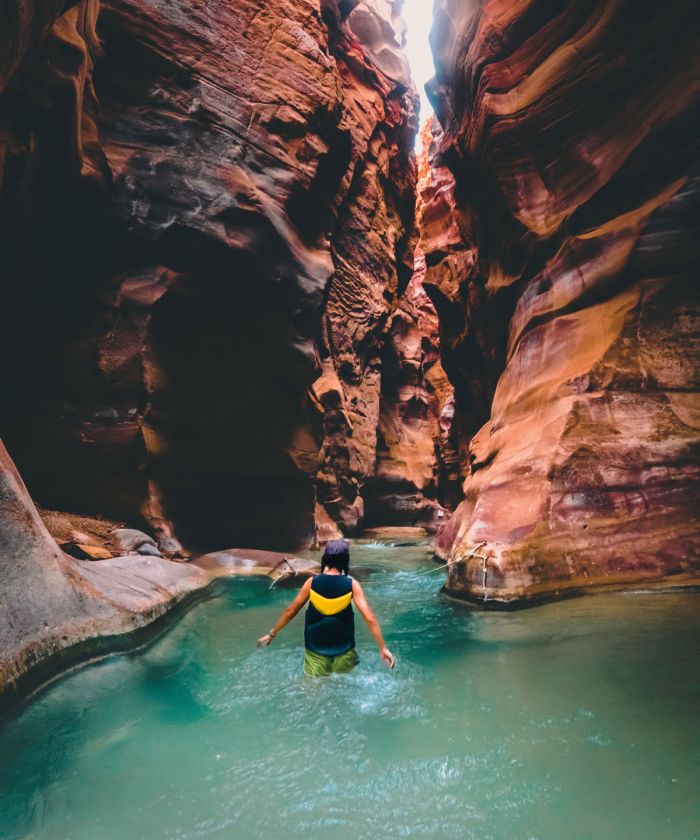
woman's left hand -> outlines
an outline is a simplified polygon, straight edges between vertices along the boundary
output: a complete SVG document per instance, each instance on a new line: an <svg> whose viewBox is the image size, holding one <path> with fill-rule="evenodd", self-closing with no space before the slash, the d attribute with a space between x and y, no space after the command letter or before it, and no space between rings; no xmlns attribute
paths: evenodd
<svg viewBox="0 0 700 840"><path fill-rule="evenodd" d="M385 646L380 650L380 655L383 661L393 670L395 666L395 658L392 652Z"/></svg>
<svg viewBox="0 0 700 840"><path fill-rule="evenodd" d="M274 638L275 637L268 633L259 638L257 643L257 647L260 648L264 646L269 646Z"/></svg>

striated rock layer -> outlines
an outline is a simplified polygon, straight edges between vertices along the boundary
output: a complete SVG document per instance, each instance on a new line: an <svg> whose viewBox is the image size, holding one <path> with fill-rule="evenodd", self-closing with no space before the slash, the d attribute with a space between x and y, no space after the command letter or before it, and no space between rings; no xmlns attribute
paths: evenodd
<svg viewBox="0 0 700 840"><path fill-rule="evenodd" d="M131 646L135 638L154 631L159 621L178 607L184 607L203 595L213 581L231 576L267 575L275 585L317 573L320 564L280 553L234 549L203 556L190 563L175 563L161 557L119 556L95 562L78 560L61 552L46 529L4 446L0 441L0 570L3 588L0 600L0 713L33 690L40 687L57 672L96 655Z"/></svg>
<svg viewBox="0 0 700 840"><path fill-rule="evenodd" d="M0 252L3 264L0 276L0 432L37 501L50 509L108 516L151 529L168 555L238 544L288 548L362 526L364 514L363 488L376 470L386 338L413 271L415 96L401 48L403 33L398 2L248 1L216 5L182 0L81 0L70 5L13 0L2 14L13 22L0 33ZM437 511L434 481L412 481L416 508Z"/></svg>
<svg viewBox="0 0 700 840"><path fill-rule="evenodd" d="M61 662L65 666L87 655L81 648L90 640L132 632L150 623L193 591L206 585L211 580L207 573L187 565L173 563L161 558L117 558L99 563L82 563L62 553L44 526L14 465L0 441L0 571L2 575L2 596L0 600L0 709L43 682ZM139 568L122 577L114 574L112 563L137 563Z"/></svg>
<svg viewBox="0 0 700 840"><path fill-rule="evenodd" d="M392 319L388 339L384 346L376 470L365 489L367 525L424 525L431 529L443 520L460 499L459 431L455 418L454 390L441 364L438 315L424 287L426 275L426 256L423 249L431 244L423 224L414 262L414 273ZM423 196L427 194L432 177L425 150L419 160L418 200L417 207L419 218L424 219ZM429 131L425 128L424 149L428 147Z"/></svg>
<svg viewBox="0 0 700 840"><path fill-rule="evenodd" d="M453 449L448 418L453 408L453 390L440 364L437 314L422 286L425 263L420 253L416 270L392 320L388 340L384 346L376 461L375 469L364 490L366 525L423 525L431 529L447 515L445 508L451 505L459 488L456 455Z"/></svg>
<svg viewBox="0 0 700 840"><path fill-rule="evenodd" d="M625 0L569 3L438 0L432 38L437 70L431 93L444 134L438 141L432 179L424 191L423 237L428 266L426 286L440 316L445 367L456 389L455 400L463 428L471 435L463 502L438 539L441 556L455 560L446 588L455 595L502 602L523 601L603 585L698 578L698 447L700 430L697 218L698 174L694 146L697 135L697 17L688 2L642 3Z"/></svg>

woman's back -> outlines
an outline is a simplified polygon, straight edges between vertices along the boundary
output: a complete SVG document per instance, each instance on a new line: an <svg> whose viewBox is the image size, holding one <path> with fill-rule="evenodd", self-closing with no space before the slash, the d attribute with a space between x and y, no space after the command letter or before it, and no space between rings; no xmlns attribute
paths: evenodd
<svg viewBox="0 0 700 840"><path fill-rule="evenodd" d="M305 620L305 647L318 654L332 657L344 654L355 647L354 624L354 612L352 608L352 578L346 575L321 573L312 580Z"/></svg>

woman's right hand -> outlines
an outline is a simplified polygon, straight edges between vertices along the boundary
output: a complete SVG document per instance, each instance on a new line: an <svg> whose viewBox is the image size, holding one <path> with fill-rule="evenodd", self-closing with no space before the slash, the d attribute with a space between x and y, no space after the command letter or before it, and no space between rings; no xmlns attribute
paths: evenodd
<svg viewBox="0 0 700 840"><path fill-rule="evenodd" d="M383 661L392 669L395 667L395 659L392 653L387 647L383 647L380 651L380 655Z"/></svg>
<svg viewBox="0 0 700 840"><path fill-rule="evenodd" d="M257 645L258 649L264 646L269 646L272 641L274 636L268 633L258 639Z"/></svg>

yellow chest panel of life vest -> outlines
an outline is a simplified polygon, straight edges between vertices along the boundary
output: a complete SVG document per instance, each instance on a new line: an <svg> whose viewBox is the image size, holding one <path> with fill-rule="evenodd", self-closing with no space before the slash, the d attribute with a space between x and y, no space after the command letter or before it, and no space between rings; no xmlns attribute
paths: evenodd
<svg viewBox="0 0 700 840"><path fill-rule="evenodd" d="M333 598L327 598L321 595L312 588L309 594L311 604L322 614L327 616L334 615L342 611L351 603L353 595L352 590L344 595Z"/></svg>

